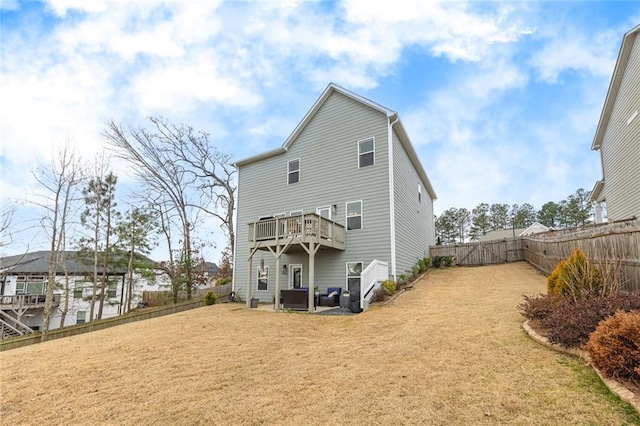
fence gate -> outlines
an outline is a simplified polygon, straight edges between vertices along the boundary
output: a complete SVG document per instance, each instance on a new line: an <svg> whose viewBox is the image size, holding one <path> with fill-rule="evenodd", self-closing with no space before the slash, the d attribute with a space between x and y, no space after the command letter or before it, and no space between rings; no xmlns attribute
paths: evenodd
<svg viewBox="0 0 640 426"><path fill-rule="evenodd" d="M520 238L511 239L450 245L430 246L430 253L431 257L438 256L454 256L457 265L466 266L476 266L502 263L522 260L522 244Z"/></svg>

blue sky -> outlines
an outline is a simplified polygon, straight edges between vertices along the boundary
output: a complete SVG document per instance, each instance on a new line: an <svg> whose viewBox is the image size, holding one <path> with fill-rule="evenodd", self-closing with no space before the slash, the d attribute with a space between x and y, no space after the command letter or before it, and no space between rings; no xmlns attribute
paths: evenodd
<svg viewBox="0 0 640 426"><path fill-rule="evenodd" d="M105 144L99 133L110 118L127 125L140 126L148 115L157 115L207 131L218 148L240 159L281 145L330 81L371 99L399 113L439 198L434 206L437 214L450 207L472 208L480 202L531 203L538 209L544 202L562 200L581 186L589 190L601 175L599 154L589 150L624 33L640 22L640 2L437 2L300 1L220 2L72 0L18 2L3 0L0 4L1 29L0 104L2 203L19 202L16 230L36 224L39 212L27 203L39 191L29 171L39 162L48 163L59 145L70 138L88 165ZM18 239L9 252L47 247L45 236L34 227ZM120 163L112 162L120 181L119 195L123 201L139 190ZM207 255L216 261L215 249Z"/></svg>

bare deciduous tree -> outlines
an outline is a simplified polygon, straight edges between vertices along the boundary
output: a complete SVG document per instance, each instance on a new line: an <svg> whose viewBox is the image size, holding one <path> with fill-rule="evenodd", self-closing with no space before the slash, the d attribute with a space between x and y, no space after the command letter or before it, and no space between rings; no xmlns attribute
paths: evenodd
<svg viewBox="0 0 640 426"><path fill-rule="evenodd" d="M153 132L142 128L124 131L120 125L111 120L103 134L110 144L116 148L119 156L132 164L137 176L149 190L157 195L156 200L161 199L169 202L163 209L165 214L171 211L178 220L181 232L181 247L179 259L170 259L170 265L180 265L185 276L187 295L191 296L191 286L194 282L193 267L193 233L198 217L198 210L207 213L218 219L228 239L229 252L233 255L235 238L233 216L235 208L235 195L236 187L234 182L236 170L230 163L230 156L222 153L210 144L207 133L195 132L191 127L170 125L165 119L149 118L154 127ZM166 226L170 222L165 215ZM171 280L177 282L177 276Z"/></svg>
<svg viewBox="0 0 640 426"><path fill-rule="evenodd" d="M47 193L40 196L44 201L34 203L46 210L43 222L45 229L50 235L50 251L48 277L46 289L46 294L42 325L42 341L46 340L53 310L53 293L55 286L56 271L60 261L59 255L65 246L66 229L71 198L74 189L82 180L80 163L67 140L49 166L39 166L33 174L36 180Z"/></svg>

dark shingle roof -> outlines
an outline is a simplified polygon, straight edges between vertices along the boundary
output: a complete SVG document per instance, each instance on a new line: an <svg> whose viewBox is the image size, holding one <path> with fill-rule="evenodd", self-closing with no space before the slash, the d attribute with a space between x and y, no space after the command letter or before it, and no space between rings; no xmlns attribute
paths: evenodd
<svg viewBox="0 0 640 426"><path fill-rule="evenodd" d="M0 258L0 273L5 273L10 275L25 274L47 274L49 269L49 263L50 251L38 251L34 252ZM82 258L78 251L64 251L68 273L73 275L93 273L93 263L92 258ZM120 275L126 273L126 267L115 267L107 272L111 275ZM146 263L150 266L156 264L152 260L142 255L136 255L139 261ZM56 268L56 274L63 274L64 270L61 263ZM99 265L97 273L102 273L102 269Z"/></svg>

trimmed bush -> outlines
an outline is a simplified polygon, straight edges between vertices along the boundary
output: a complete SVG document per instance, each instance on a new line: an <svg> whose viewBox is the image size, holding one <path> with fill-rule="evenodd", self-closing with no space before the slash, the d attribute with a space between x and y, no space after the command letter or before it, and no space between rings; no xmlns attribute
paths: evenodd
<svg viewBox="0 0 640 426"><path fill-rule="evenodd" d="M524 317L530 320L542 320L548 317L554 310L560 301L560 298L556 295L549 295L542 294L535 296L524 296L525 301L517 306L523 312L521 312Z"/></svg>
<svg viewBox="0 0 640 426"><path fill-rule="evenodd" d="M619 311L615 315L601 322L589 339L586 349L590 355L592 363L607 376L632 382L640 386L640 311L630 313Z"/></svg>
<svg viewBox="0 0 640 426"><path fill-rule="evenodd" d="M589 262L585 255L581 250L576 248L572 254L564 261L559 262L556 267L549 276L547 282L547 288L548 294L557 294L577 300L583 298L593 295L605 295L608 293L604 289L599 271L594 265Z"/></svg>
<svg viewBox="0 0 640 426"><path fill-rule="evenodd" d="M388 297L388 295L386 291L383 287L378 287L380 288L375 289L372 295L371 301L372 303L385 301L384 300Z"/></svg>
<svg viewBox="0 0 640 426"><path fill-rule="evenodd" d="M593 296L575 301L563 297L550 314L540 322L542 326L549 329L548 338L552 343L556 343L566 347L580 347L588 341L590 335L597 327L599 323L619 310L628 311L640 310L640 294L619 293L611 296Z"/></svg>
<svg viewBox="0 0 640 426"><path fill-rule="evenodd" d="M217 296L211 291L207 291L209 292L205 293L204 300L204 304L207 305L212 305L216 303L217 301Z"/></svg>
<svg viewBox="0 0 640 426"><path fill-rule="evenodd" d="M434 268L438 268L442 266L443 262L443 257L441 256L434 256L432 259L432 264Z"/></svg>
<svg viewBox="0 0 640 426"><path fill-rule="evenodd" d="M449 255L443 257L443 262L445 267L450 267L452 266L455 259L455 257L451 255Z"/></svg>
<svg viewBox="0 0 640 426"><path fill-rule="evenodd" d="M397 286L396 282L392 280L386 280L381 284L381 288L385 290L388 295L392 295L396 292Z"/></svg>

